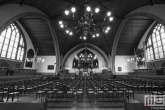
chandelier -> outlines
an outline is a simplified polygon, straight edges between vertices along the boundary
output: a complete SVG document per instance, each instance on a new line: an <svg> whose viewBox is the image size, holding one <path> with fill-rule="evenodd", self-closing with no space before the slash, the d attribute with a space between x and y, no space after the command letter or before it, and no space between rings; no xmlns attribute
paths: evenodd
<svg viewBox="0 0 165 110"><path fill-rule="evenodd" d="M87 51L87 46L86 45L88 44L85 44L85 53L83 54L82 52L79 56L75 55L75 57L78 61L79 64L87 63L91 63L92 65L93 61L94 60L98 57L95 55L90 54L92 53L88 54Z"/></svg>
<svg viewBox="0 0 165 110"><path fill-rule="evenodd" d="M74 23L74 27L73 25L72 28L69 27L65 21L60 20L59 23L60 27L64 29L65 29L65 31L68 35L73 36L71 35L79 33L81 34L80 39L82 39L86 40L88 36L88 35L94 37L92 38L98 37L100 36L100 28L99 30L100 26L102 26L107 21L113 21L113 17L111 16L111 12L109 11L105 12L101 12L101 13L105 13L103 20L99 21L97 21L95 16L97 15L95 14L99 14L100 10L98 7L95 7L93 8L89 5L87 0L86 1L84 7L84 8L76 13L76 11L77 11L75 7L71 7L71 9L67 9L64 11L65 15L69 17L70 15L72 18ZM101 31L105 32L103 33L108 33L110 31L110 27L108 25L107 27L103 27L103 29ZM100 16L102 16L101 14Z"/></svg>

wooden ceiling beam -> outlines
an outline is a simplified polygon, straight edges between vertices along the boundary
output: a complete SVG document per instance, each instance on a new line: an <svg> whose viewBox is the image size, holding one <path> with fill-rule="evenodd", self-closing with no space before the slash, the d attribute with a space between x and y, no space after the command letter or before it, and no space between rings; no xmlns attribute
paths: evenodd
<svg viewBox="0 0 165 110"><path fill-rule="evenodd" d="M114 1L112 0L107 0L100 2L102 1L98 0L100 4L107 3L105 2Z"/></svg>
<svg viewBox="0 0 165 110"><path fill-rule="evenodd" d="M82 8L85 7L80 5L76 3L75 2L77 0L74 0L74 2L71 1L65 0L61 0L63 1L74 4Z"/></svg>

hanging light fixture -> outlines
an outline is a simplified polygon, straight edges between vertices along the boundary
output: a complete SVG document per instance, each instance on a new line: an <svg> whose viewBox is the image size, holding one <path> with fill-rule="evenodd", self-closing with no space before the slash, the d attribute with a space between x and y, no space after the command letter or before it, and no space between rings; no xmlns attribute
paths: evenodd
<svg viewBox="0 0 165 110"><path fill-rule="evenodd" d="M78 13L75 7L71 7L71 9L66 9L64 12L66 16L68 16L72 15L73 23L74 21L74 26L71 26L74 28L69 28L69 27L65 21L60 20L59 23L59 24L61 28L66 30L66 33L70 35L71 37L74 34L80 33L81 34L80 39L86 40L88 37L88 35L92 37L93 38L99 37L100 35L100 30L97 28L104 25L106 21L108 21L112 22L113 20L112 13L109 11L105 12L105 14L102 20L101 19L101 23L100 21L96 21L95 15L96 17L97 13L98 15L100 11L99 7L95 7L93 8L88 4L88 0L86 0L85 3L84 7L79 14L79 11ZM103 27L103 31L104 33L108 33L110 30L110 26L106 26L108 27ZM102 16L101 14L100 16Z"/></svg>
<svg viewBox="0 0 165 110"><path fill-rule="evenodd" d="M26 59L28 63L29 62L44 62L46 60L40 57L37 57L39 44L39 39L36 41L38 41L36 51L33 58L28 58ZM40 31L39 32L39 37L41 34L42 22L43 18L41 21ZM60 22L61 24L63 23L61 22Z"/></svg>
<svg viewBox="0 0 165 110"><path fill-rule="evenodd" d="M96 55L92 55L92 54L87 52L87 45L85 42L85 53L81 53L79 56L75 55L75 57L78 61L78 62L82 64L83 63L91 63L92 65L93 60L94 60L98 57Z"/></svg>

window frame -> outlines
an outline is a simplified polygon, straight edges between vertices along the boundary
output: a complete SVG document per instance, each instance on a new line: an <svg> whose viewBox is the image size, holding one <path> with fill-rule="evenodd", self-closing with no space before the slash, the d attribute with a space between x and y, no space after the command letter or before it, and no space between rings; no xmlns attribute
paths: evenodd
<svg viewBox="0 0 165 110"><path fill-rule="evenodd" d="M1 35L3 31L6 30L5 36L4 37L4 41L2 42L2 46L0 50L0 59L8 60L13 61L20 62L24 62L25 60L26 55L26 51L27 47L26 40L24 33L23 34L22 30L17 22L18 21L11 23L7 25L7 24L3 27L7 27L1 31L0 33ZM11 39L11 33L10 36L9 41L7 46L8 46L6 50L6 54L5 57L1 57L2 52L6 36L7 32L7 28L8 26L12 25L13 23L17 29L19 34L19 38L18 43L16 50L15 57L16 58L12 59L12 55L14 47L15 39L16 41L16 36L17 36L15 32L15 37L13 41L14 41L13 44L10 58L7 58L7 55L9 50ZM20 45L20 41L22 37L23 42L22 45L24 42L24 48L23 46L24 50L22 51L24 51L22 56L22 60L17 60L17 58L19 47L21 47L22 50L22 47ZM13 29L11 29L11 32L13 32ZM20 58L21 56L21 51L20 53ZM14 31L16 31L15 29Z"/></svg>
<svg viewBox="0 0 165 110"><path fill-rule="evenodd" d="M152 27L149 32L146 39L145 43L146 47L145 45L146 50L146 54L147 62L151 62L155 61L164 60L165 58L165 49L162 47L165 46L165 44L163 44L163 41L161 29L164 27L164 34L165 32L165 26L163 24L156 22ZM149 41L149 37L151 40L151 45L154 59L152 61L151 59L151 55L150 53L150 58L149 60L148 50L149 46L147 45ZM157 60L156 57L155 48L157 48L158 52L159 53L157 53L159 57ZM156 32L159 31L159 34L160 40L157 40L157 36L159 35L156 35ZM153 44L153 34L155 34L155 40L156 40ZM162 42L161 43L161 46L158 46L158 41ZM159 52L159 47L163 48L162 49L162 52ZM163 58L160 57L160 54L163 53ZM156 47L154 48L154 43L156 43ZM155 32L153 31L156 30Z"/></svg>

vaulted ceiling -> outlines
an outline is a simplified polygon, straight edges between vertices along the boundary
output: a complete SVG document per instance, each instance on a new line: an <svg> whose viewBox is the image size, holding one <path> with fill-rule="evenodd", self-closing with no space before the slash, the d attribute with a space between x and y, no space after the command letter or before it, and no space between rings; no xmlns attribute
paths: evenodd
<svg viewBox="0 0 165 110"><path fill-rule="evenodd" d="M67 21L68 24L71 25L73 21L72 21L71 17L66 17L64 14L64 10L70 8L74 6L79 10L84 6L85 0L0 0L0 4L3 5L8 3L10 4L14 3L12 4L28 5L36 8L40 10L48 16L52 22L56 32L58 40L60 50L61 54L65 54L72 48L80 44L86 42L84 41L79 39L80 35L78 34L79 35L74 34L73 36L67 36L67 35L64 30L62 30L59 26L58 22L59 20L63 20ZM114 21L110 23L111 22L108 22L104 25L108 25L112 28L108 34L101 33L101 36L97 38L93 39L92 37L88 38L87 42L97 46L103 50L107 55L111 53L112 47L116 33L122 20L127 14L136 9L143 6L149 5L160 4L164 4L165 0L88 0L89 4L94 7L95 6L99 6L100 10L104 11L108 10L112 12L112 16L114 17ZM53 55L55 54L53 40L51 36L50 30L45 20L40 19L42 18L34 17L25 17L27 18L22 18L18 20L22 25L25 29L29 35L35 48L37 47L39 41L39 50L38 55ZM117 49L117 55L132 55L133 53L133 48L137 48L138 44L140 41L147 28L155 21L151 19L146 17L135 17L130 20L127 21L121 34L121 35ZM100 16L96 16L96 19L101 20L104 13L100 13L102 14Z"/></svg>

